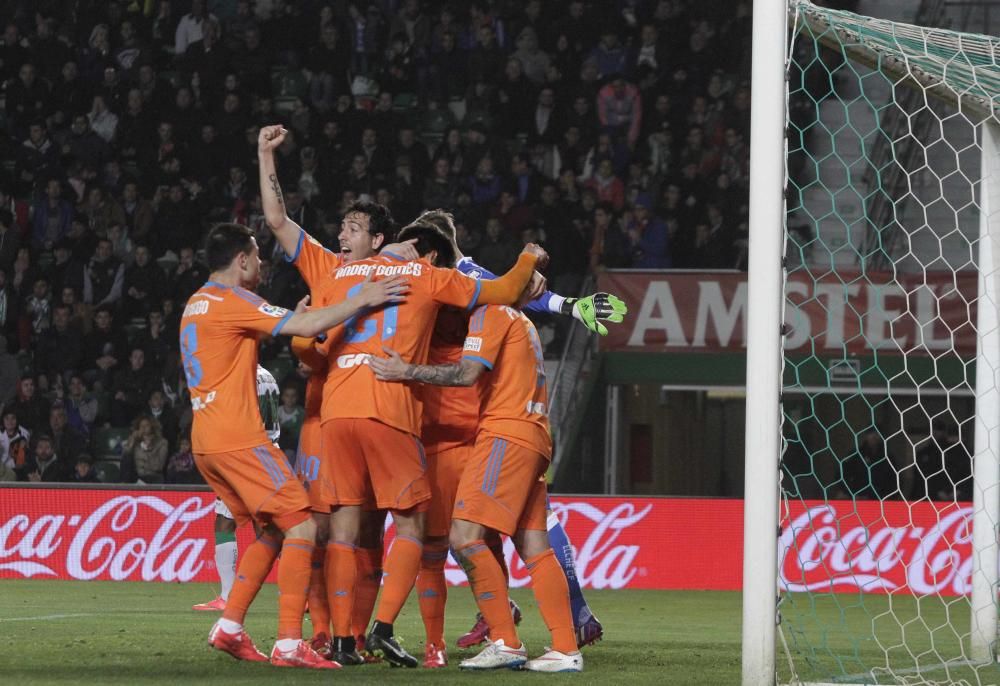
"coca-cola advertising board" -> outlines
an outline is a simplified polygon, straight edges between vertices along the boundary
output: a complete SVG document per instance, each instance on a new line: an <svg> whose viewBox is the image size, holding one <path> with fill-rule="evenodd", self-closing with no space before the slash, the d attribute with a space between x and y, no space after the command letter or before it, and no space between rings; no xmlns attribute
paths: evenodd
<svg viewBox="0 0 1000 686"><path fill-rule="evenodd" d="M213 495L203 491L85 490L44 488L0 488L0 578L96 579L142 581L215 581L213 531ZM791 503L783 519L779 551L779 582L786 591L897 593L963 595L971 591L971 507L961 503L809 501ZM585 588L737 590L742 586L742 500L681 498L552 497L552 504L574 546L578 575ZM508 540L506 552L513 587L526 586L529 575ZM445 574L451 584L465 584L465 574L450 559ZM246 526L239 533L241 547L250 543L252 532ZM390 544L393 532L390 525L385 543Z"/></svg>
<svg viewBox="0 0 1000 686"><path fill-rule="evenodd" d="M785 288L785 318L788 328L784 347L789 351L841 353L845 348L852 354L903 354L937 355L952 350L963 356L975 356L977 274L972 271L905 274L840 272L813 276L801 272L791 273ZM696 353L745 350L746 342L747 282L745 273L723 272L611 271L600 274L598 290L616 293L627 303L630 317L599 340L601 351Z"/></svg>
<svg viewBox="0 0 1000 686"><path fill-rule="evenodd" d="M206 491L94 490L0 487L0 578L215 582L213 533L214 497ZM739 587L741 508L739 501L585 497L552 497L553 511L560 517L575 548L578 576L586 588L717 589ZM529 575L508 540L507 553L513 587L524 586ZM465 574L450 559L445 574L452 584L465 583ZM241 548L252 540L249 526L239 533ZM727 544L705 545L723 535ZM393 534L391 525L385 542L389 545Z"/></svg>

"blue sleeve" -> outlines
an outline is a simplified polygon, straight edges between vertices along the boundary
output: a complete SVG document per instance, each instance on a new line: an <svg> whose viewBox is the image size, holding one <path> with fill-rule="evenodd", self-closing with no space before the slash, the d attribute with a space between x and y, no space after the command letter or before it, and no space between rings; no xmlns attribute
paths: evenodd
<svg viewBox="0 0 1000 686"><path fill-rule="evenodd" d="M497 278L492 272L476 263L470 258L465 258L458 263L457 268L463 273L479 280L493 280ZM523 309L528 311L546 313L550 313L549 302L553 294L551 291L545 291L542 295L526 304Z"/></svg>

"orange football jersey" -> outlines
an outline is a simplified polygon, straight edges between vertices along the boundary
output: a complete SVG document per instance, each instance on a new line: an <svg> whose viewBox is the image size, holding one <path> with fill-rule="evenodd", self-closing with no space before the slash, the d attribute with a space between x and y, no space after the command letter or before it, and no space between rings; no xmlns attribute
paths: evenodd
<svg viewBox="0 0 1000 686"><path fill-rule="evenodd" d="M420 405L410 384L379 382L366 364L370 355L384 356L383 347L394 349L406 361L421 364L426 362L436 317L443 304L471 309L476 303L482 283L453 270L434 267L427 260L407 261L382 256L347 263L335 269L332 278L326 280L319 299L322 304L339 302L359 291L369 272L375 271L374 279L398 275L407 277L410 289L405 302L381 307L352 318L330 331L325 345L328 362L322 411L322 422L337 418L371 418L411 434L420 435Z"/></svg>
<svg viewBox="0 0 1000 686"><path fill-rule="evenodd" d="M457 446L474 442L479 422L480 397L478 387L446 387L420 383L416 388L423 407L422 424L420 437L427 455L432 455ZM465 338L467 334L469 317L467 312L453 308L442 308L438 314L431 343L427 364L432 365L452 364L460 362Z"/></svg>
<svg viewBox="0 0 1000 686"><path fill-rule="evenodd" d="M524 314L513 308L502 306L481 306L470 318L467 337L464 344L463 358L479 362L490 370L481 381L482 401L479 430L502 437L551 459L552 445L547 414L547 391L542 347L535 327Z"/></svg>
<svg viewBox="0 0 1000 686"><path fill-rule="evenodd" d="M312 294L312 305L318 305L315 294L320 286L333 274L334 270L343 263L341 256L324 247L304 230L300 229L300 233L296 249L291 256L286 256L286 260L293 263L299 270Z"/></svg>
<svg viewBox="0 0 1000 686"><path fill-rule="evenodd" d="M256 382L259 337L264 334L277 335L292 315L289 310L271 305L254 293L238 287L229 287L213 282L207 283L193 294L185 307L180 324L180 348L193 408L192 447L195 453L229 452L269 443L259 409Z"/></svg>

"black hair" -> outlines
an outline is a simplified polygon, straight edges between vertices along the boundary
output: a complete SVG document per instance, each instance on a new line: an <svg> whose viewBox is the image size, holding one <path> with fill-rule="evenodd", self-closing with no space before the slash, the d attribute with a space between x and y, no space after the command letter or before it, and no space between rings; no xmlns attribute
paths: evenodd
<svg viewBox="0 0 1000 686"><path fill-rule="evenodd" d="M386 206L370 201L357 201L350 206L345 215L356 213L366 215L369 219L369 226L368 230L371 235L383 234L385 244L393 242L396 235L396 225L390 211Z"/></svg>
<svg viewBox="0 0 1000 686"><path fill-rule="evenodd" d="M403 228L400 232L399 241L417 239L414 247L421 258L427 255L432 251L437 251L437 258L433 264L438 267L451 268L455 266L457 258L453 245L445 233L434 224L427 222L417 221Z"/></svg>
<svg viewBox="0 0 1000 686"><path fill-rule="evenodd" d="M252 250L254 234L251 229L243 225L234 223L221 223L212 228L207 236L205 248L210 273L228 268L236 256L241 253L249 254Z"/></svg>

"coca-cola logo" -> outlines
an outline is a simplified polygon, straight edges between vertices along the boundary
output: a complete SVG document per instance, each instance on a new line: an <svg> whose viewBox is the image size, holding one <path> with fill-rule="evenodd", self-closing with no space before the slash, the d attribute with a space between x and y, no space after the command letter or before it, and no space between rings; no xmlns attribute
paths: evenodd
<svg viewBox="0 0 1000 686"><path fill-rule="evenodd" d="M929 523L921 527L917 521L891 526L883 514L874 513L869 517L853 511L841 516L833 503L811 506L796 516L784 526L779 544L780 551L779 580L786 591L843 591L856 589L867 592L891 592L907 586L914 595L965 595L971 591L973 559L971 552L972 523L970 507L951 507L938 511L927 504ZM893 506L908 507L907 503L894 503Z"/></svg>
<svg viewBox="0 0 1000 686"><path fill-rule="evenodd" d="M0 524L0 570L10 570L24 577L43 576L61 576L62 569L71 578L85 580L101 577L115 580L136 579L147 581L189 581L195 578L204 564L202 557L207 541L203 536L192 537L187 533L192 524L211 513L214 505L195 495L175 505L152 495L121 495L107 500L85 517L80 514L44 514L33 519L27 514L15 514Z"/></svg>
<svg viewBox="0 0 1000 686"><path fill-rule="evenodd" d="M582 587L619 589L627 587L638 572L635 562L640 550L639 544L622 544L616 542L626 530L642 521L652 509L652 503L642 507L630 502L620 503L606 512L594 505L583 501L552 503L553 511L564 527L568 527L571 513L575 513L585 518L590 525L588 535L581 540L573 540L576 572ZM517 556L512 542L507 538L504 551L510 575L510 586L514 588L522 587L530 583L530 576L524 564ZM450 557L445 572L447 581L454 585L464 583L466 579L464 571Z"/></svg>

